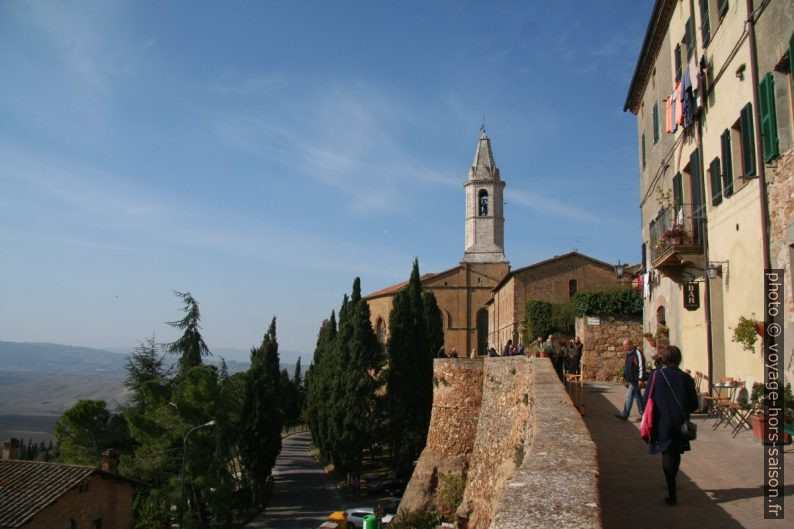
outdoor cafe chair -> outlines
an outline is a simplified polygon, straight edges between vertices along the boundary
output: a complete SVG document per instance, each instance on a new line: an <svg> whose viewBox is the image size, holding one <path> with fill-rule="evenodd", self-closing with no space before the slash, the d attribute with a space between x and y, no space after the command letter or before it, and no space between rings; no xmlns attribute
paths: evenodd
<svg viewBox="0 0 794 529"><path fill-rule="evenodd" d="M714 427L715 431L720 425L731 426L742 425L743 423L738 416L741 409L741 404L736 402L735 398L746 385L746 381L742 380L740 381L733 381L727 399L715 402L716 412L719 418Z"/></svg>
<svg viewBox="0 0 794 529"><path fill-rule="evenodd" d="M712 412L715 418L720 419L721 417L720 412L722 411L719 406L719 405L733 400L735 386L733 377L728 377L722 376L718 384L712 384L712 388L717 390L716 394L707 395L703 397L705 402L709 405L709 411L707 417L712 416ZM728 389L728 395L723 394L723 390Z"/></svg>

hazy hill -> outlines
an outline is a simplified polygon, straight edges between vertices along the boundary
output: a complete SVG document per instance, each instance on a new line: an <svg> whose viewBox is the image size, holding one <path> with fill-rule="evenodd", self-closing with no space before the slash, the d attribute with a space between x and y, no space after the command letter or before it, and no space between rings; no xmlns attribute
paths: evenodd
<svg viewBox="0 0 794 529"><path fill-rule="evenodd" d="M111 408L125 405L129 398L129 393L123 385L127 356L131 349L114 352L100 349L49 343L24 343L0 341L0 442L11 436L50 440L55 419L80 399L104 399ZM231 373L248 370L249 363L227 359L227 365ZM210 363L216 363L230 350L218 349L213 356L205 360ZM293 375L294 363L281 363ZM167 356L168 362L174 362L177 357Z"/></svg>

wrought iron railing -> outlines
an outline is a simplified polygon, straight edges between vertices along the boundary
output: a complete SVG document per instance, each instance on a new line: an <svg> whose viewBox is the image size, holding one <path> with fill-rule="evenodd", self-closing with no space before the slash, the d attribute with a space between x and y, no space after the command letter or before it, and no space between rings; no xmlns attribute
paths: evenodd
<svg viewBox="0 0 794 529"><path fill-rule="evenodd" d="M694 206L690 204L675 204L661 209L650 224L650 254L651 263L674 247L679 246L692 248L703 247L703 217L706 209L702 206Z"/></svg>

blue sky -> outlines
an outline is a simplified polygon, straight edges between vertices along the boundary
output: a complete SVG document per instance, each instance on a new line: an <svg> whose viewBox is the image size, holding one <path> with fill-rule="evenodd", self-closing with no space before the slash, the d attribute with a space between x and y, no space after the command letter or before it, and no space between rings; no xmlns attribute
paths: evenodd
<svg viewBox="0 0 794 529"><path fill-rule="evenodd" d="M336 308L358 274L367 293L405 279L416 255L423 273L452 267L463 257L464 181L473 157L483 115L505 187L505 251L514 269L576 248L604 261L640 261L637 147L634 116L621 110L653 3L649 0L344 2L296 1L224 2L102 2L0 2L0 340L55 342L96 347L131 346L155 332L158 341L172 341L177 333L163 323L180 318L180 304L172 290L189 291L201 302L204 336L210 346L246 350L260 341L273 314L277 316L280 348L311 353L321 321Z"/></svg>

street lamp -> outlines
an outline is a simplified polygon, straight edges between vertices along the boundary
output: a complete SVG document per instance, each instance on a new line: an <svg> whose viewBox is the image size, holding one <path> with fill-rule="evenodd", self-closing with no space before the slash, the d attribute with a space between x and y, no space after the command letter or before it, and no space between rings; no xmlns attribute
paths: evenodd
<svg viewBox="0 0 794 529"><path fill-rule="evenodd" d="M189 430L185 435L183 439L183 454L181 472L181 490L180 499L179 522L179 528L182 529L183 525L184 503L184 477L186 453L187 439L190 433L200 428L214 426L216 421L213 419L206 423L195 427Z"/></svg>
<svg viewBox="0 0 794 529"><path fill-rule="evenodd" d="M625 264L621 264L619 259L618 264L617 264L613 266L615 273L616 276L618 280L622 280L627 265Z"/></svg>

